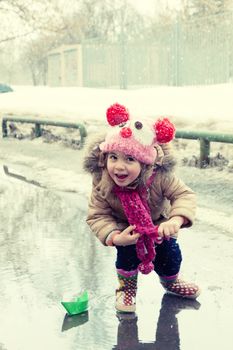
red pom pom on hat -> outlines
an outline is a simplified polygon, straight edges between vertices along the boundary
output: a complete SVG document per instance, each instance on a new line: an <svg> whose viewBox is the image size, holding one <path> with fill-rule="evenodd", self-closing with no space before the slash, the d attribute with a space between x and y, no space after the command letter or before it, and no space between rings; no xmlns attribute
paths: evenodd
<svg viewBox="0 0 233 350"><path fill-rule="evenodd" d="M120 134L123 138L127 138L132 136L132 130L130 128L126 127L125 127L121 129Z"/></svg>
<svg viewBox="0 0 233 350"><path fill-rule="evenodd" d="M169 142L174 138L175 134L175 128L168 118L163 118L165 119L160 119L155 123L154 127L156 134L156 138L157 142L161 143L165 143Z"/></svg>
<svg viewBox="0 0 233 350"><path fill-rule="evenodd" d="M106 114L107 119L108 123L112 126L118 125L125 122L129 120L129 113L125 106L115 103L107 109Z"/></svg>

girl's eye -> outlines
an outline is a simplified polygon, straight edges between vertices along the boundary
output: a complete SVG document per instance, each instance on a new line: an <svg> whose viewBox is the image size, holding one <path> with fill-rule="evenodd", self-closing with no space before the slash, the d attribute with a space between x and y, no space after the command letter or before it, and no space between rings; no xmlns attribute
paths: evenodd
<svg viewBox="0 0 233 350"><path fill-rule="evenodd" d="M114 154L110 154L109 157L109 159L116 160L117 158L118 157Z"/></svg>
<svg viewBox="0 0 233 350"><path fill-rule="evenodd" d="M129 156L128 158L127 156L127 160L131 162L134 162L136 160L134 158Z"/></svg>

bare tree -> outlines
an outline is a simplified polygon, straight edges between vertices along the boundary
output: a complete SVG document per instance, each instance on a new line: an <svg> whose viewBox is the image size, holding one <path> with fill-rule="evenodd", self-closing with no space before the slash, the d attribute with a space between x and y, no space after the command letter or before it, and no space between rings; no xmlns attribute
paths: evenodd
<svg viewBox="0 0 233 350"><path fill-rule="evenodd" d="M233 0L182 0L182 9L184 16L186 19L191 18L197 18L204 17L212 15L216 15L224 13L232 9L233 4Z"/></svg>
<svg viewBox="0 0 233 350"><path fill-rule="evenodd" d="M62 16L59 14L62 13L62 9L58 7L55 0L46 1L48 0L36 0L32 1L26 0L0 0L0 43L2 43L19 38L22 38L30 36L35 33L42 32L52 32L56 33L63 29Z"/></svg>
<svg viewBox="0 0 233 350"><path fill-rule="evenodd" d="M122 33L122 27L127 38L137 37L137 38L144 34L145 23L144 19L126 0L83 0L79 2L80 6L69 16L63 16L62 19L64 25L63 27L64 43L77 43L84 40L95 39L108 41L110 40L114 41L118 40L120 33Z"/></svg>

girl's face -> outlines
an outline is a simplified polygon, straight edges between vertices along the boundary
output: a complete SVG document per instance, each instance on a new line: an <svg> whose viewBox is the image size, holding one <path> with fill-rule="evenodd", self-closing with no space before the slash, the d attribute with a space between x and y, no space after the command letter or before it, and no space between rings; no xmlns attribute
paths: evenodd
<svg viewBox="0 0 233 350"><path fill-rule="evenodd" d="M137 179L141 171L141 166L140 162L136 160L136 159L129 155L125 155L124 153L120 152L112 152L108 154L107 161L107 169L110 176L117 185L123 187L127 186Z"/></svg>

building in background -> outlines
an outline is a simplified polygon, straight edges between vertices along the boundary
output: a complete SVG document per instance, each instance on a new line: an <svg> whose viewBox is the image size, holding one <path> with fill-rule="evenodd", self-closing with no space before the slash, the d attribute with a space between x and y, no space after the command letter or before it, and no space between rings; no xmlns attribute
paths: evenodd
<svg viewBox="0 0 233 350"><path fill-rule="evenodd" d="M48 68L47 81L48 85L53 86L83 86L83 76L82 53L82 49L81 45L64 45L55 50L48 52Z"/></svg>

